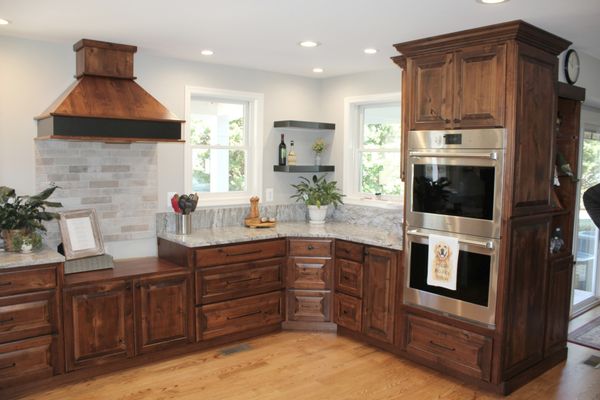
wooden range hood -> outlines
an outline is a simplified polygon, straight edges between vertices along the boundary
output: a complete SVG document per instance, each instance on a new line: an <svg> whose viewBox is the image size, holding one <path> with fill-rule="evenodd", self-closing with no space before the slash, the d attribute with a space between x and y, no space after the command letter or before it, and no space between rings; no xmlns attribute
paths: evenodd
<svg viewBox="0 0 600 400"><path fill-rule="evenodd" d="M161 141L181 141L181 131L183 122L135 82L136 78L133 73L133 59L138 47L127 45L83 39L73 46L76 56L76 81L43 113L36 118L38 126L38 139L88 140L110 142Z"/></svg>

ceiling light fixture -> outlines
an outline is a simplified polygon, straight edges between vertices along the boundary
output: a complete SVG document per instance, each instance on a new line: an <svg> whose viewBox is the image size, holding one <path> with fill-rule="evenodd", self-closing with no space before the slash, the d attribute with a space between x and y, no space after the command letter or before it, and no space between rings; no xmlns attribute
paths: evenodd
<svg viewBox="0 0 600 400"><path fill-rule="evenodd" d="M478 2L484 4L496 4L503 3L508 1L510 0L475 0Z"/></svg>
<svg viewBox="0 0 600 400"><path fill-rule="evenodd" d="M8 25L10 22L8 20L2 19L0 17L0 25Z"/></svg>
<svg viewBox="0 0 600 400"><path fill-rule="evenodd" d="M312 71L315 73L322 73L324 72L323 68L317 67L315 69L314 67Z"/></svg>
<svg viewBox="0 0 600 400"><path fill-rule="evenodd" d="M377 49L373 48L367 48L363 50L364 53L370 55L376 54L378 51Z"/></svg>
<svg viewBox="0 0 600 400"><path fill-rule="evenodd" d="M210 56L214 54L215 53L211 50L207 49L201 51L201 55L206 56Z"/></svg>
<svg viewBox="0 0 600 400"><path fill-rule="evenodd" d="M315 41L307 40L305 41L298 42L301 47L309 48L312 48L320 46L320 43Z"/></svg>

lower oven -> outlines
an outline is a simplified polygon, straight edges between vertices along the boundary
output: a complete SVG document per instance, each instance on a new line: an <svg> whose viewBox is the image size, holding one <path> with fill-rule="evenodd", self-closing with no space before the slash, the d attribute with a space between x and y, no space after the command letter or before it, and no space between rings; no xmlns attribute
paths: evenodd
<svg viewBox="0 0 600 400"><path fill-rule="evenodd" d="M407 232L406 251L404 303L428 308L438 312L454 316L490 327L495 327L495 315L498 277L499 251L499 240L463 235L424 229L409 229ZM447 235L458 238L459 248L456 291L427 284L428 259L429 247L429 234Z"/></svg>

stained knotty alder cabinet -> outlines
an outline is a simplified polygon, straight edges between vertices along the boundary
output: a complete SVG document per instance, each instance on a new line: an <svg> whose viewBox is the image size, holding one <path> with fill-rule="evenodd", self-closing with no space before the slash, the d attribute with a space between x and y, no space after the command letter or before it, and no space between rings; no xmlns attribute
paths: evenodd
<svg viewBox="0 0 600 400"><path fill-rule="evenodd" d="M501 127L504 125L506 64L506 45L484 45L474 46L447 53L428 55L411 58L408 62L409 80L412 84L408 99L411 109L410 130L437 130L463 128Z"/></svg>
<svg viewBox="0 0 600 400"><path fill-rule="evenodd" d="M501 208L501 236L498 251L497 305L495 325L484 327L430 310L404 305L401 311L406 314L430 315L439 325L403 318L407 336L401 336L409 356L441 370L456 355L458 363L451 368L464 378L490 382L490 387L504 393L509 393L565 358L567 353L565 337L568 284L560 281L570 273L566 256L570 255L570 248L556 256L550 256L549 240L553 226L567 226L574 202L569 196L558 194L565 208L561 209L555 204L552 185L556 143L555 130L557 105L558 55L569 46L570 42L522 21L513 21L394 45L402 55L393 59L403 70L403 106L402 133L405 140L409 130L438 130L503 127L506 131L506 148L502 182L503 196L493 201ZM469 354L460 354L452 339L428 342L426 338L447 337L452 328L470 332L469 346L483 358L478 361ZM480 362L492 347L490 363ZM558 140L559 146L567 146L567 137ZM444 350L439 344L457 351ZM415 328L414 336L409 330Z"/></svg>
<svg viewBox="0 0 600 400"><path fill-rule="evenodd" d="M126 358L190 342L192 338L189 297L191 291L189 285L189 273L181 268L153 259L137 259L139 260L120 262L115 269L76 274L66 277L66 287L63 292L63 304L64 314L67 372L87 366L104 364L113 360ZM150 264L145 272L140 274L146 263Z"/></svg>

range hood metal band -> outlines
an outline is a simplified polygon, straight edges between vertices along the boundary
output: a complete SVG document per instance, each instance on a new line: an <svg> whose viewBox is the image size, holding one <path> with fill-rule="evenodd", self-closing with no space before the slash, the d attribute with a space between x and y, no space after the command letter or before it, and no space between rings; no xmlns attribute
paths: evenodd
<svg viewBox="0 0 600 400"><path fill-rule="evenodd" d="M134 139L173 140L181 140L181 122L177 121L163 121L133 120L102 118L78 117L56 116L50 116L50 117L38 120L38 135L44 137L60 136L63 137L81 137L84 131L85 137L110 138L130 138Z"/></svg>

